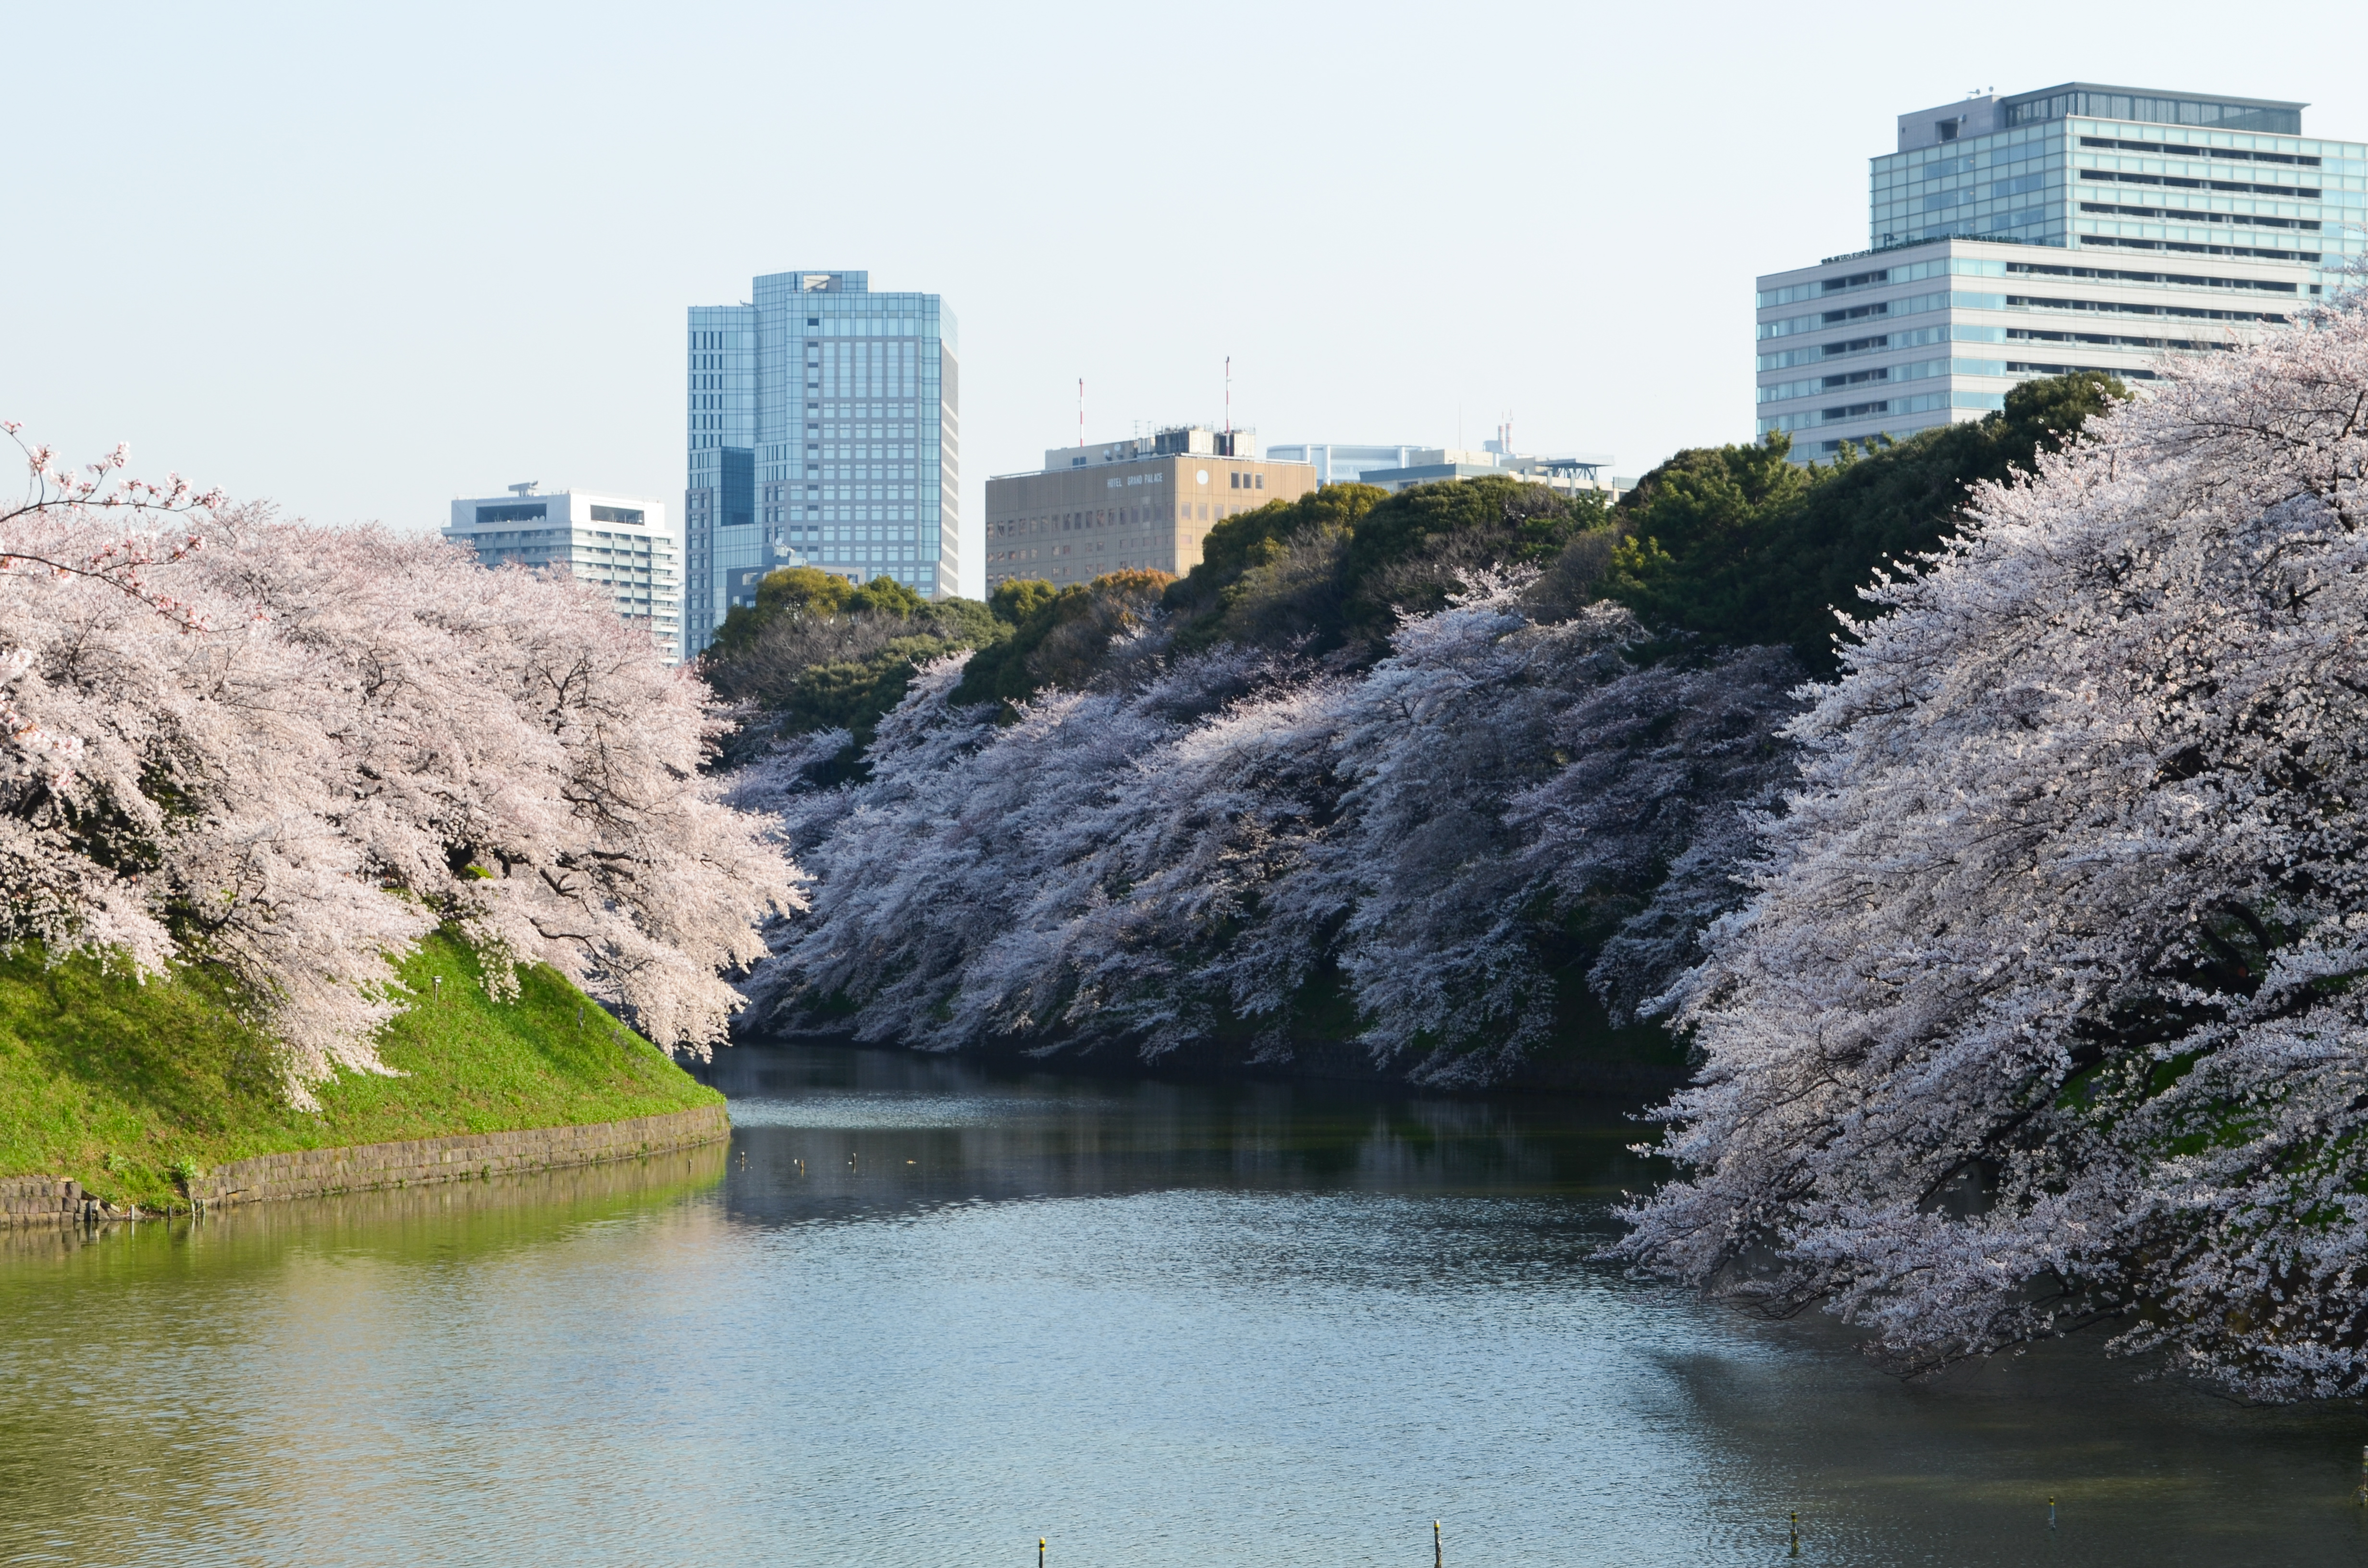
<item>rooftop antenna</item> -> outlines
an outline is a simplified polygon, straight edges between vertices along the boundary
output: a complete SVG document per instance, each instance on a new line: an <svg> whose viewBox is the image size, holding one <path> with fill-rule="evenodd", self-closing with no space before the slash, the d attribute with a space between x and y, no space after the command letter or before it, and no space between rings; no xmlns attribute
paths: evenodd
<svg viewBox="0 0 2368 1568"><path fill-rule="evenodd" d="M1084 381L1080 377L1077 383L1078 396L1078 445L1081 449L1085 445Z"/></svg>
<svg viewBox="0 0 2368 1568"><path fill-rule="evenodd" d="M531 494L539 485L539 482L524 482L526 483L510 484L506 488L512 494L523 496Z"/></svg>
<svg viewBox="0 0 2368 1568"><path fill-rule="evenodd" d="M1224 431L1230 437L1231 432L1230 411L1230 355L1224 359Z"/></svg>

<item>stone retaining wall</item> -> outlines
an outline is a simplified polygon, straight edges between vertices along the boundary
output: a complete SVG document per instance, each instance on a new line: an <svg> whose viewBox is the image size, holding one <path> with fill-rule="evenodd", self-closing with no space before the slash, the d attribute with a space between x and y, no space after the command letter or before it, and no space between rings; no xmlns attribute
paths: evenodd
<svg viewBox="0 0 2368 1568"><path fill-rule="evenodd" d="M625 1159L722 1141L731 1131L725 1107L716 1103L679 1112L605 1123L394 1142L277 1153L225 1163L188 1184L188 1197L214 1205L416 1186ZM101 1208L69 1177L0 1177L0 1224L67 1221L88 1217L122 1217L125 1211Z"/></svg>
<svg viewBox="0 0 2368 1568"><path fill-rule="evenodd" d="M91 1200L73 1178L36 1176L0 1178L0 1225L63 1221L81 1217Z"/></svg>

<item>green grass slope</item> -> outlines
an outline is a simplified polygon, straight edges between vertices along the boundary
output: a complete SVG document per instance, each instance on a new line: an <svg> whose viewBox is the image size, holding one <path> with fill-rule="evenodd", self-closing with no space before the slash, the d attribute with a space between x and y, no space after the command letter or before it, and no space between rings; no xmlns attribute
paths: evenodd
<svg viewBox="0 0 2368 1568"><path fill-rule="evenodd" d="M234 994L202 968L142 983L84 957L51 967L33 950L0 959L0 1176L47 1174L74 1176L102 1198L161 1205L173 1195L173 1173L184 1161L204 1168L249 1155L402 1139L598 1122L685 1109L721 1098L586 999L557 972L541 965L522 975L518 1000L502 1005L486 996L473 953L448 933L433 935L401 971L419 1002L384 1029L379 1053L400 1077L345 1074L316 1087L318 1114L292 1108L280 1090L270 1040L240 1016Z"/></svg>

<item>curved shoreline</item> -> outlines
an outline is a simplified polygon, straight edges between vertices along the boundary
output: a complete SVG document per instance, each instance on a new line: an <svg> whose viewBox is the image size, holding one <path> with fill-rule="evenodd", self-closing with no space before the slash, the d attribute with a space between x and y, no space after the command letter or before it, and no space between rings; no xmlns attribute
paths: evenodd
<svg viewBox="0 0 2368 1568"><path fill-rule="evenodd" d="M265 1154L225 1163L187 1183L187 1196L193 1201L213 1206L420 1186L627 1159L722 1141L731 1132L725 1106L714 1103L675 1112L610 1122L435 1137ZM0 1225L143 1217L143 1210L116 1208L86 1194L72 1177L37 1176L0 1177Z"/></svg>

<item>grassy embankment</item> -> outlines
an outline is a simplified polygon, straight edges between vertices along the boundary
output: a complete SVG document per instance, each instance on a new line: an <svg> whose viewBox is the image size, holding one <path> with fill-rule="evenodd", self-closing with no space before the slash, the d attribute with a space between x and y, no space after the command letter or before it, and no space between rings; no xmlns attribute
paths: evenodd
<svg viewBox="0 0 2368 1568"><path fill-rule="evenodd" d="M438 933L401 970L418 1004L383 1030L379 1054L401 1077L346 1074L315 1088L318 1114L292 1108L280 1090L270 1039L240 1016L235 997L216 976L197 968L143 984L85 957L49 968L37 951L0 959L0 1175L68 1175L109 1200L161 1206L175 1195L174 1170L185 1161L205 1168L248 1155L421 1137L591 1123L680 1110L720 1098L545 967L525 972L517 1002L496 1004L484 991L476 960L462 942Z"/></svg>

